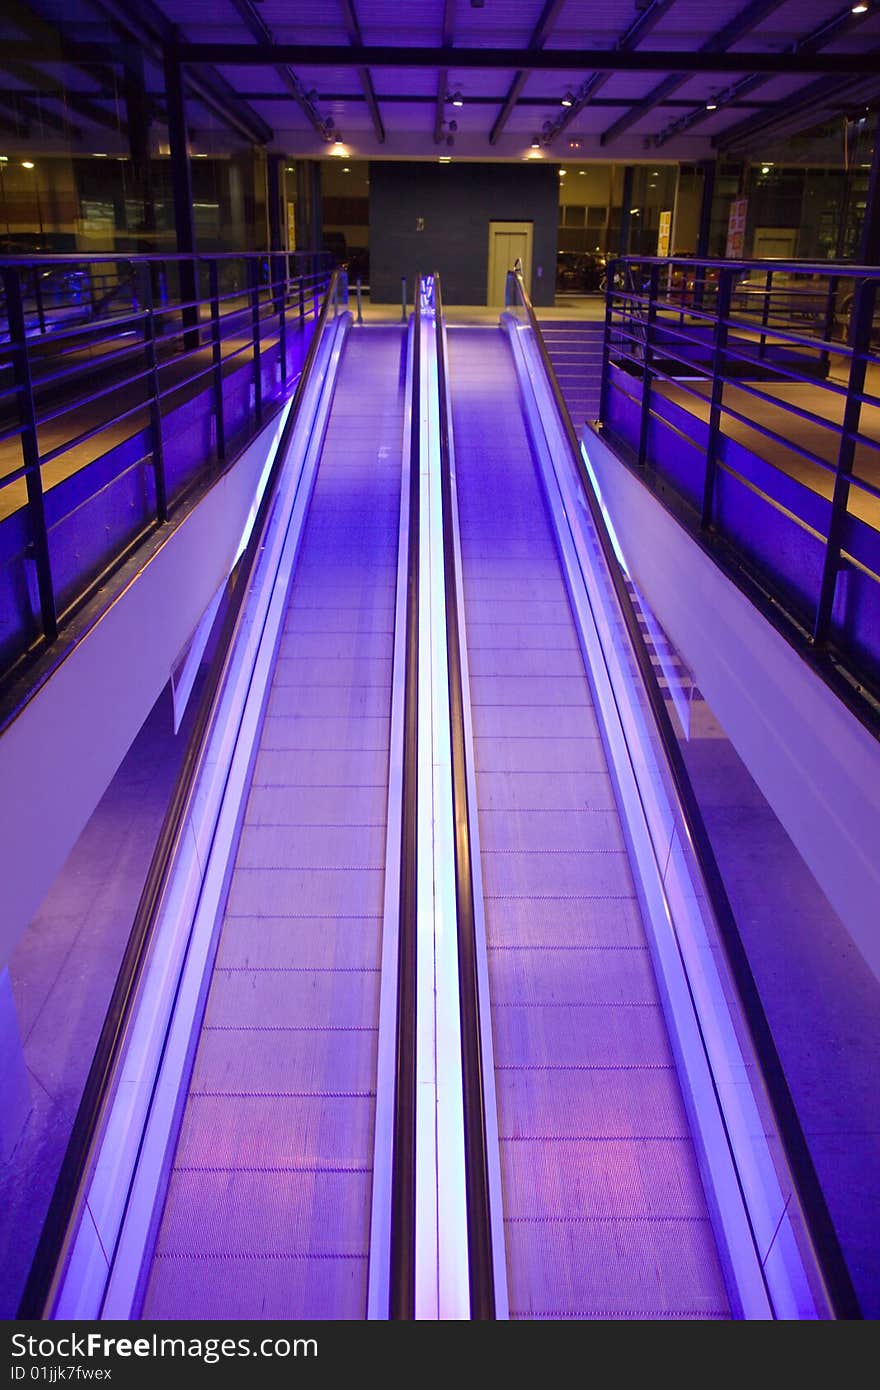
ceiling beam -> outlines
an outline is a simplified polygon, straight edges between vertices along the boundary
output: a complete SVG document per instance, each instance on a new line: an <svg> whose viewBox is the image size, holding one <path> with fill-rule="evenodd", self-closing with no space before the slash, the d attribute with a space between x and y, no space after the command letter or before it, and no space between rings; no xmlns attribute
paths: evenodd
<svg viewBox="0 0 880 1390"><path fill-rule="evenodd" d="M789 51L793 54L818 51L857 26L862 16L853 15L850 4L793 43ZM729 109L737 104L743 97L751 94L767 83L768 79L764 76L753 74L736 83L728 91L719 93L715 99L719 108ZM671 123L655 140L656 147L660 147L675 135L688 131L714 114L706 109L704 101L698 106L694 107L689 115Z"/></svg>
<svg viewBox="0 0 880 1390"><path fill-rule="evenodd" d="M60 22L54 21L42 12L39 4L26 6L21 0L3 0L4 17L9 20L30 39L42 47L42 58L48 61L53 55L53 51L59 50L68 32ZM116 74L113 65L98 66L94 64L84 65L73 64L82 68L94 82L113 90L116 83ZM58 51L58 59L64 56Z"/></svg>
<svg viewBox="0 0 880 1390"><path fill-rule="evenodd" d="M261 66L283 62L297 65L338 67L433 68L439 66L488 70L530 68L552 71L691 72L801 73L845 76L864 71L865 59L860 53L810 54L799 56L793 67L791 54L775 52L717 52L706 50L627 51L600 49L545 49L533 54L523 48L469 48L393 46L352 46L281 43L277 44L183 43L178 47L181 62L192 65ZM9 52L26 46L9 44Z"/></svg>
<svg viewBox="0 0 880 1390"><path fill-rule="evenodd" d="M114 111L105 109L89 96L65 89L60 100L70 109L95 124L126 136L128 131L127 122L119 119ZM8 58L8 46L4 45L0 53L0 70L34 86L38 86L47 79L41 70L29 64L16 62Z"/></svg>
<svg viewBox="0 0 880 1390"><path fill-rule="evenodd" d="M377 100L384 104L392 105L397 104L430 105L436 103L436 95L423 93L396 93L377 93ZM344 102L358 105L366 102L361 92L321 92L317 100L324 102ZM555 93L521 97L517 105L521 108L548 108L556 103L558 97ZM244 99L269 103L286 103L290 100L286 94L243 91L239 93ZM592 99L589 105L612 109L630 107L632 97L612 96ZM467 97L467 107L499 106L503 100L503 94L491 95L482 94ZM774 103L765 100L737 100L725 104L746 109L771 107ZM693 107L693 99L673 98L660 106L690 111ZM34 97L58 95L58 90L47 87L41 90L27 89L23 94Z"/></svg>
<svg viewBox="0 0 880 1390"><path fill-rule="evenodd" d="M160 70L164 70L165 49L177 45L181 37L178 29L152 0L139 0L133 5L124 0L89 0L93 7L114 25L124 36L137 42ZM229 83L209 64L200 71L185 73L185 86L226 125L254 143L267 144L273 137L272 129L247 102L242 101ZM62 57L74 55L86 46L74 43L65 38L62 47ZM9 46L5 46L5 56L9 56Z"/></svg>
<svg viewBox="0 0 880 1390"><path fill-rule="evenodd" d="M381 144L385 143L386 135L374 88L371 74L368 67L358 67L358 76L370 114L376 139ZM340 0L344 20L350 43L354 46L363 47L363 39L353 0Z"/></svg>
<svg viewBox="0 0 880 1390"><path fill-rule="evenodd" d="M797 118L805 117L811 124L819 124L825 118L823 110L830 102L843 108L863 103L865 97L861 95L867 84L867 91L876 95L880 92L880 73L875 69L875 76L855 85L850 81L821 79L807 85L785 99L742 121L713 137L711 142L714 148L726 151L745 145L757 135L766 135ZM875 59L880 57L880 50L872 48L871 53Z"/></svg>
<svg viewBox="0 0 880 1390"><path fill-rule="evenodd" d="M15 112L19 109L26 122L33 124L41 124L51 130L55 130L76 141L81 141L83 137L83 130L66 117L47 110L37 101L32 100L12 89L7 89L0 93L0 104L6 109Z"/></svg>
<svg viewBox="0 0 880 1390"><path fill-rule="evenodd" d="M448 91L448 68L439 68L437 78L437 86L435 99L434 144L442 143L446 98ZM441 46L448 49L454 45L455 0L444 0L441 28Z"/></svg>
<svg viewBox="0 0 880 1390"><path fill-rule="evenodd" d="M752 0L747 6L700 45L698 52L702 55L713 55L723 53L753 30L765 19L783 4L786 0ZM600 145L604 147L629 129L663 100L680 88L688 79L688 74L674 71L644 98L633 104L631 110L620 117L600 136Z"/></svg>
<svg viewBox="0 0 880 1390"><path fill-rule="evenodd" d="M316 132L325 140L330 138L333 128L332 118L326 119L322 117L297 74L288 64L278 62L274 66L277 74ZM273 45L274 39L270 29L256 9L253 0L231 0L232 6L258 43Z"/></svg>
<svg viewBox="0 0 880 1390"><path fill-rule="evenodd" d="M489 137L489 144L495 146L517 102L532 69L520 69L514 76L503 102L501 110L492 127ZM528 47L530 52L537 52L542 49L556 21L564 0L546 0L543 9L529 40Z"/></svg>
<svg viewBox="0 0 880 1390"><path fill-rule="evenodd" d="M588 104L593 104L597 94L610 79L612 73L608 71L596 71L585 81L574 95L572 106L563 110L544 132L544 144L548 145L565 130ZM616 42L615 51L619 53L632 51L643 40L670 9L675 0L654 0L651 4L635 18Z"/></svg>

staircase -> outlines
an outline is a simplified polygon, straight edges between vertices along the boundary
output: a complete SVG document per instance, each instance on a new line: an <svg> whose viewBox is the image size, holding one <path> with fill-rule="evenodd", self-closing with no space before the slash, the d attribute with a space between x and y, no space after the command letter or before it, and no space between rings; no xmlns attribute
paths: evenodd
<svg viewBox="0 0 880 1390"><path fill-rule="evenodd" d="M585 321L539 320L539 326L573 424L578 436L586 420L596 420L599 412L604 326L603 321Z"/></svg>

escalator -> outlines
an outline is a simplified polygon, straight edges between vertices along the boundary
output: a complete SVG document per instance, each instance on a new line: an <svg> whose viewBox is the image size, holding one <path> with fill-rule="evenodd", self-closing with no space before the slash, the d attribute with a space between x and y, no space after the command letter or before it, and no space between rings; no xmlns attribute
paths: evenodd
<svg viewBox="0 0 880 1390"><path fill-rule="evenodd" d="M347 339L261 729L195 1061L142 1311L144 1318L217 1318L360 1317L365 1314L373 1137L403 416L405 337L399 329L379 329Z"/></svg>
<svg viewBox="0 0 880 1390"><path fill-rule="evenodd" d="M656 984L603 742L521 404L513 356L502 330L449 330L449 367L461 544L461 559L499 1133L510 1316L533 1318L708 1318L729 1316L729 1304Z"/></svg>
<svg viewBox="0 0 880 1390"><path fill-rule="evenodd" d="M182 791L142 901L144 931L97 1062L21 1316L223 1320L350 1318L696 1319L828 1316L835 1305L805 1212L803 1173L791 1174L791 1117L780 1123L780 1085L722 891L663 722L667 717L602 519L576 458L576 445L531 310L496 329L446 329L437 277L424 281L409 329L330 323L331 291L246 551L237 602L218 642L217 673Z"/></svg>
<svg viewBox="0 0 880 1390"><path fill-rule="evenodd" d="M202 659L198 716L160 838L19 1315L58 1318L186 1319L359 1318L388 1315L393 1259L404 1269L413 1239L408 1213L398 1210L407 1182L406 1063L393 1064L398 1042L398 931L407 846L402 825L403 786L411 758L405 725L412 577L412 450L418 467L417 332L399 327L352 328L351 314L341 312L338 276L331 285L301 382L258 495Z"/></svg>

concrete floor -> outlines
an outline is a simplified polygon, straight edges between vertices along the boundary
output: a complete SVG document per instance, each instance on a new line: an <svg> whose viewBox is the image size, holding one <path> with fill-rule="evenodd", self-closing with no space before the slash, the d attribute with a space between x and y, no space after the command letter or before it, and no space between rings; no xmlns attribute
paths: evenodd
<svg viewBox="0 0 880 1390"><path fill-rule="evenodd" d="M682 749L823 1189L866 1317L880 1317L880 1114L876 1102L880 1089L880 984L697 690L691 705L690 737Z"/></svg>
<svg viewBox="0 0 880 1390"><path fill-rule="evenodd" d="M177 738L173 734L170 690L165 689L10 960L10 972L31 1089L32 1108L13 1156L0 1170L0 1318L14 1318L62 1160L188 733L187 717Z"/></svg>

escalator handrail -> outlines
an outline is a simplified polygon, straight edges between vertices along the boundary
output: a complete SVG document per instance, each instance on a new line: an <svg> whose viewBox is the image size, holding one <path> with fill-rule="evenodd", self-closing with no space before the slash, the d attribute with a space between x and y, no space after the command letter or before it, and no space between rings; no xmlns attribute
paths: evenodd
<svg viewBox="0 0 880 1390"><path fill-rule="evenodd" d="M538 348L612 583L671 776L678 812L698 865L752 1045L757 1058L775 1122L833 1310L838 1318L850 1319L862 1317L860 1305L772 1033L752 969L678 741L627 585L588 471L584 463L575 430L520 271L508 272L508 288L513 288L521 302Z"/></svg>
<svg viewBox="0 0 880 1390"><path fill-rule="evenodd" d="M448 385L440 275L435 273L433 278L438 386L447 657L454 833L456 910L458 950L468 1249L471 1319L492 1320L496 1311L492 1249L489 1168L483 1062L470 817L467 776L466 744L457 583L454 544Z"/></svg>
<svg viewBox="0 0 880 1390"><path fill-rule="evenodd" d="M336 303L341 274L337 269L332 276L307 353L246 548L227 581L225 614L214 654L207 671L191 733L153 853L122 960L16 1317L31 1320L46 1318L53 1287L72 1228L108 1094L117 1067L164 894L196 786L197 776L220 703L252 576L260 557L279 479L330 313Z"/></svg>
<svg viewBox="0 0 880 1390"><path fill-rule="evenodd" d="M421 320L419 296L416 292L413 317L409 465L409 499L405 644L404 719L397 979L397 999L392 1156L390 1278L389 1318L408 1321L415 1318L416 1136L416 1021L417 945L419 610L420 482L421 411L420 406L420 348Z"/></svg>

